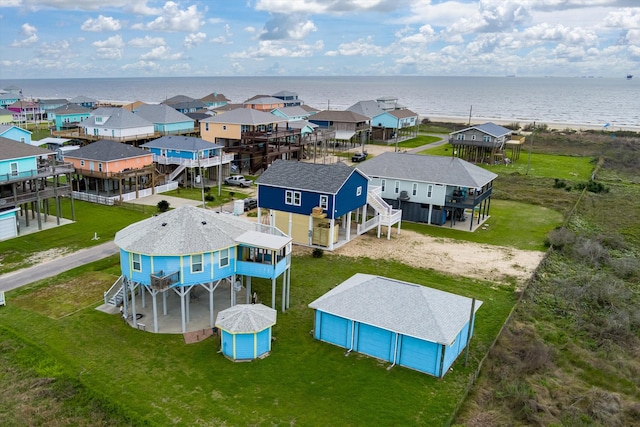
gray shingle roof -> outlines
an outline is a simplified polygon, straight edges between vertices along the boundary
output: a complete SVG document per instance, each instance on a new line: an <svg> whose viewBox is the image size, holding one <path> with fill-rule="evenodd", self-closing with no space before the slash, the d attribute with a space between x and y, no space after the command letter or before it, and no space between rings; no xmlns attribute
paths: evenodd
<svg viewBox="0 0 640 427"><path fill-rule="evenodd" d="M0 160L6 160L30 157L40 157L54 155L54 151L49 150L37 147L0 136Z"/></svg>
<svg viewBox="0 0 640 427"><path fill-rule="evenodd" d="M128 129L132 128L153 126L153 123L150 122L142 117L122 108L112 107L102 107L93 111L90 116L80 125L84 127L94 127L96 126L108 129ZM103 123L96 125L95 120L96 116L105 116L109 118Z"/></svg>
<svg viewBox="0 0 640 427"><path fill-rule="evenodd" d="M153 123L160 124L189 122L194 123L193 119L192 119L173 108L167 105L161 104L143 104L138 107L135 113L141 117Z"/></svg>
<svg viewBox="0 0 640 427"><path fill-rule="evenodd" d="M450 345L469 319L472 302L470 298L410 283L368 274L356 274L311 303L309 307L331 314L420 339L446 345ZM482 305L482 301L476 300L475 311Z"/></svg>
<svg viewBox="0 0 640 427"><path fill-rule="evenodd" d="M513 132L511 130L499 125L495 124L491 122L488 122L480 125L471 126L461 130L455 132L449 133L452 135L463 132L473 129L476 129L491 136L496 137L500 137L505 135L509 135Z"/></svg>
<svg viewBox="0 0 640 427"><path fill-rule="evenodd" d="M83 103L97 103L98 101L96 99L80 95L69 100L69 102L74 103L80 104Z"/></svg>
<svg viewBox="0 0 640 427"><path fill-rule="evenodd" d="M152 155L148 151L135 147L131 145L110 140L98 140L76 150L71 153L65 155L65 157L77 159L100 161L111 161L135 157L148 156Z"/></svg>
<svg viewBox="0 0 640 427"><path fill-rule="evenodd" d="M278 111L282 112L284 114L288 117L303 116L308 116L311 114L306 110L304 109L299 106L289 106L291 107L286 107L278 108Z"/></svg>
<svg viewBox="0 0 640 427"><path fill-rule="evenodd" d="M357 168L370 177L391 178L419 182L423 182L474 188L481 187L497 178L497 175L480 167L458 158L439 156L431 156L414 154L386 152L370 159L358 165Z"/></svg>
<svg viewBox="0 0 640 427"><path fill-rule="evenodd" d="M200 123L204 123L241 124L252 125L276 123L283 123L288 120L274 115L270 113L248 108L238 108L203 120Z"/></svg>
<svg viewBox="0 0 640 427"><path fill-rule="evenodd" d="M408 109L404 108L402 109L398 109L387 111L392 115L400 119L410 117L418 117L418 114Z"/></svg>
<svg viewBox="0 0 640 427"><path fill-rule="evenodd" d="M329 164L317 164L288 160L278 159L270 165L267 169L255 182L259 185L263 185L330 194L336 194L353 173L359 173L352 167L348 166L343 163Z"/></svg>
<svg viewBox="0 0 640 427"><path fill-rule="evenodd" d="M215 322L215 326L223 330L233 333L257 333L276 324L277 311L262 304L238 304L219 312Z"/></svg>
<svg viewBox="0 0 640 427"><path fill-rule="evenodd" d="M183 206L133 224L117 232L114 240L117 246L126 251L150 255L184 255L211 252L235 246L235 239L247 232L255 229L255 224L237 217L216 212L192 206Z"/></svg>
<svg viewBox="0 0 640 427"><path fill-rule="evenodd" d="M75 103L68 103L53 110L56 115L75 114L84 114L92 112L90 109Z"/></svg>
<svg viewBox="0 0 640 427"><path fill-rule="evenodd" d="M141 145L141 147L148 148L175 149L184 151L197 152L197 151L224 147L221 145L204 140L200 138L184 136L163 136L163 137L153 140Z"/></svg>
<svg viewBox="0 0 640 427"><path fill-rule="evenodd" d="M272 96L268 95L257 95L255 96L250 98L244 101L244 104L281 104L285 102L282 99L276 98Z"/></svg>
<svg viewBox="0 0 640 427"><path fill-rule="evenodd" d="M384 114L384 111L379 107L377 102L373 100L364 100L366 101L361 101L349 107L347 110L360 114L369 118L372 118Z"/></svg>
<svg viewBox="0 0 640 427"><path fill-rule="evenodd" d="M309 120L328 121L354 123L367 122L371 120L369 118L361 114L352 111L328 110L324 110L310 116Z"/></svg>

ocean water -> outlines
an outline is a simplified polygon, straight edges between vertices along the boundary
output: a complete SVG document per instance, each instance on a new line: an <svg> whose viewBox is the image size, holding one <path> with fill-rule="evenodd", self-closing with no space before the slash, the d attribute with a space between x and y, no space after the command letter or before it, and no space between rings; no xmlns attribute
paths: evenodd
<svg viewBox="0 0 640 427"><path fill-rule="evenodd" d="M313 77L186 77L128 78L44 79L0 80L0 89L13 85L21 88L24 96L39 98L70 98L80 95L88 96L104 101L130 102L138 100L155 104L178 94L198 98L213 92L222 93L234 103L240 103L257 94L271 95L282 90L296 92L305 103L319 109L345 109L359 101L391 96L397 98L398 102L427 119L450 118L466 119L471 115L472 121L489 120L526 123L533 121L550 124L602 126L607 123L614 127L640 128L640 79L610 78L578 78L478 77Z"/></svg>

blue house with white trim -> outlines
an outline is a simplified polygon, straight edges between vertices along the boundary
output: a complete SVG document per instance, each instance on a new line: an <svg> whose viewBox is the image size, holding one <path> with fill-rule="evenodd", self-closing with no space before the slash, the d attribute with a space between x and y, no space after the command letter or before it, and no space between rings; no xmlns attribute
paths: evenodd
<svg viewBox="0 0 640 427"><path fill-rule="evenodd" d="M135 112L135 114L154 124L154 131L164 135L171 135L193 133L195 129L194 125L195 121L189 117L173 108L164 104L141 104Z"/></svg>
<svg viewBox="0 0 640 427"><path fill-rule="evenodd" d="M146 297L151 297L152 303L153 331L160 332L158 317L158 296L162 296L163 314L167 315L167 298L179 297L181 330L187 333L194 289L203 289L208 298L199 304L208 304L209 327L214 328L214 291L220 286L230 288L230 298L225 303L226 307L236 305L236 294L242 289L246 289L246 303L250 302L251 278L255 277L272 280L272 309L276 307L276 280L282 277L282 312L289 306L291 239L275 228L252 222L230 215L225 215L209 210L192 206L183 206L133 224L117 232L114 241L120 249L120 263L122 276L105 295L105 303L116 305L122 304L125 318L137 319L137 314L146 307ZM136 305L136 296L141 297L142 306Z"/></svg>
<svg viewBox="0 0 640 427"><path fill-rule="evenodd" d="M444 376L457 358L468 345L473 334L476 312L482 304L481 301L407 282L366 274L356 274L311 303L309 307L315 310L313 336L317 339L346 349L348 354L352 351L367 355L381 360L429 374L439 378Z"/></svg>
<svg viewBox="0 0 640 427"><path fill-rule="evenodd" d="M71 129L77 127L78 124L89 118L91 114L91 109L75 103L68 103L53 110L48 113L49 118L55 122L56 131Z"/></svg>
<svg viewBox="0 0 640 427"><path fill-rule="evenodd" d="M25 143L31 145L32 143L32 132L29 131L14 125L0 125L0 137L2 137L16 141Z"/></svg>

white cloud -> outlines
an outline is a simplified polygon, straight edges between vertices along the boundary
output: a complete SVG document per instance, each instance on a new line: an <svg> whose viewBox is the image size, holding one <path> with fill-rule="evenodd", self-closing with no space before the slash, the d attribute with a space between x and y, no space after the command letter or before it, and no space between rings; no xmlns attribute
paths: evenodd
<svg viewBox="0 0 640 427"><path fill-rule="evenodd" d="M291 13L320 14L342 14L347 12L368 11L377 11L381 12L390 11L403 6L408 1L400 0L331 0L329 1L323 0L258 0L255 5L256 10L265 11L273 13L280 13L287 14Z"/></svg>
<svg viewBox="0 0 640 427"><path fill-rule="evenodd" d="M158 46L165 45L166 44L164 38L160 37L152 37L148 35L142 38L137 38L131 39L128 43L129 46L137 48L150 48Z"/></svg>
<svg viewBox="0 0 640 427"><path fill-rule="evenodd" d="M174 60L182 58L182 52L175 53L171 53L170 49L165 46L159 46L154 48L150 51L140 56L140 59L144 60L148 60L152 59L157 60Z"/></svg>
<svg viewBox="0 0 640 427"><path fill-rule="evenodd" d="M191 48L195 46L200 44L206 40L206 34L202 32L197 32L199 33L191 33L186 36L183 42L184 46L187 48Z"/></svg>
<svg viewBox="0 0 640 427"><path fill-rule="evenodd" d="M160 69L160 65L152 61L137 61L139 62L128 64L126 64L121 67L122 70L126 70L133 69L148 71L156 71Z"/></svg>
<svg viewBox="0 0 640 427"><path fill-rule="evenodd" d="M385 48L373 44L371 37L364 39L360 39L352 42L340 44L336 52L332 52L327 56L333 56L337 55L346 56L380 56L384 54L386 50Z"/></svg>
<svg viewBox="0 0 640 427"><path fill-rule="evenodd" d="M629 44L634 45L636 45L636 47L640 47L640 29L634 29L628 31L625 37L625 41Z"/></svg>
<svg viewBox="0 0 640 427"><path fill-rule="evenodd" d="M309 34L317 30L317 29L313 22L309 20L303 15L293 14L289 15L279 14L275 14L271 19L266 22L263 30L260 34L260 40L283 40L285 39L300 40L304 38Z"/></svg>
<svg viewBox="0 0 640 427"><path fill-rule="evenodd" d="M320 51L323 47L323 43L319 41L312 45L306 44L298 44L292 45L278 41L268 40L260 40L257 47L247 49L246 51L236 52L227 55L231 58L247 58L262 59L268 57L287 57L296 58L312 56L314 52Z"/></svg>
<svg viewBox="0 0 640 427"><path fill-rule="evenodd" d="M513 2L509 2L502 0L480 0L478 4L478 9L473 15L460 18L457 22L448 27L448 31L455 33L467 34L474 32L498 32L514 28L518 25L528 21L531 17L531 11L526 3Z"/></svg>
<svg viewBox="0 0 640 427"><path fill-rule="evenodd" d="M95 11L105 8L106 4L103 0L84 0L80 1L76 0L3 0L0 6L11 7L23 7L28 10L33 11L37 11L48 8L66 10L76 10ZM147 6L148 0L109 0L107 5L111 8L122 8L132 13L143 15L157 15L160 10Z"/></svg>
<svg viewBox="0 0 640 427"><path fill-rule="evenodd" d="M434 29L429 25L427 24L420 27L417 33L408 34L404 32L396 35L399 36L398 43L402 44L419 45L425 45L437 39L437 35Z"/></svg>
<svg viewBox="0 0 640 427"><path fill-rule="evenodd" d="M25 37L21 40L14 40L10 47L20 47L18 48L26 47L30 47L38 41L37 31L36 27L29 24L30 23L26 23L21 26L21 34Z"/></svg>
<svg viewBox="0 0 640 427"><path fill-rule="evenodd" d="M578 28L569 28L559 24L560 25L551 26L547 24L541 24L525 29L522 34L525 38L543 41L552 41L572 45L584 45L591 46L597 44L598 38L596 34L592 31L577 27Z"/></svg>
<svg viewBox="0 0 640 427"><path fill-rule="evenodd" d="M628 29L636 29L640 28L640 8L627 8L609 12L604 20L604 25L608 27Z"/></svg>
<svg viewBox="0 0 640 427"><path fill-rule="evenodd" d="M118 59L122 58L123 50L125 43L120 35L115 35L105 40L93 42L92 45L97 48L95 52L98 58L105 59Z"/></svg>
<svg viewBox="0 0 640 427"><path fill-rule="evenodd" d="M156 31L185 32L196 32L204 23L198 10L196 5L191 5L182 11L179 4L172 1L167 1L162 9L161 15L154 20L146 24L137 24L131 27L137 29L147 29Z"/></svg>
<svg viewBox="0 0 640 427"><path fill-rule="evenodd" d="M85 31L92 31L96 32L107 31L116 31L122 28L121 27L120 21L111 17L107 17L100 15L95 19L89 18L82 24L81 29Z"/></svg>

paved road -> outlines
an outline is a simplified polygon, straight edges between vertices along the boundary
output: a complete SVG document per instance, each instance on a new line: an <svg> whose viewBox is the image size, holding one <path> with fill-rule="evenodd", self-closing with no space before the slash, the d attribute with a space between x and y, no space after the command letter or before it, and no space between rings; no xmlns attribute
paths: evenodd
<svg viewBox="0 0 640 427"><path fill-rule="evenodd" d="M117 254L119 250L113 241L111 241L89 248L83 249L61 257L23 269L11 272L4 275L0 276L0 291L8 291L42 279L54 276L73 268L81 266L112 255Z"/></svg>

